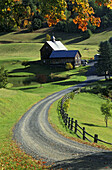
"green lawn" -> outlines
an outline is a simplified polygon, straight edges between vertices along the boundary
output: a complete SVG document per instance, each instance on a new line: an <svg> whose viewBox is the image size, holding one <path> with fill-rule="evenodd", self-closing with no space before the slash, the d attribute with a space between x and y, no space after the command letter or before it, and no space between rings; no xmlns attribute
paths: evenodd
<svg viewBox="0 0 112 170"><path fill-rule="evenodd" d="M102 114L101 109L100 111L101 104L105 102L105 100L99 96L95 94L89 93L81 93L76 95L75 95L73 100L70 100L70 107L68 111L68 115L75 120L77 120L79 125L82 127L85 127L86 131L92 135L94 136L94 134L98 134L98 138L105 141L112 143L112 136L110 135L112 130L112 118L109 118L108 125L108 127L107 128L104 121L104 117ZM51 123L52 124L53 124L56 129L60 131L61 130L64 135L71 137L76 137L76 135L75 134L71 134L69 130L65 130L67 129L63 126L63 122L61 125L58 117L58 115L56 111L57 104L57 100L51 107L49 114L49 119ZM112 150L112 146L110 145L106 145L102 143L98 142L99 144L104 145L111 148ZM89 137L90 140L93 140L91 139L93 138ZM79 132L78 134L80 134Z"/></svg>

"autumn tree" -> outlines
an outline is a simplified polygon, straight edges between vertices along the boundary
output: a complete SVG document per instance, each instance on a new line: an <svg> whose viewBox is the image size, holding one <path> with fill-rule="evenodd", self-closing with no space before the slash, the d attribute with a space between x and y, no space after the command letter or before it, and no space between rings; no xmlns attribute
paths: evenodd
<svg viewBox="0 0 112 170"><path fill-rule="evenodd" d="M100 27L99 26L101 21L99 17L95 17L93 8L89 5L89 0L68 0L71 2L72 6L72 11L75 11L77 15L75 17L73 20L74 23L79 25L77 27L83 31L87 30L87 26L89 21L92 25ZM65 11L65 10L67 7L67 5L66 0L39 0L40 5L40 9L42 13L42 15L44 15L48 22L48 25L51 26L56 24L61 20L66 20ZM112 9L112 0L98 0L96 1L95 1L99 6L104 5L111 9Z"/></svg>
<svg viewBox="0 0 112 170"><path fill-rule="evenodd" d="M64 20L66 20L66 17L65 12L67 8L67 0L28 0L28 2L27 4L27 0L0 0L0 31L9 31L18 26L20 26L21 22L24 21L24 26L28 25L31 18L32 17L37 13L46 18L49 26L56 25L59 21ZM78 24L78 28L82 30L83 31L87 30L87 26L89 22L90 23L95 26L100 26L101 21L99 17L95 17L93 8L90 6L89 1L90 0L69 0L70 4L71 2L72 9L76 14L73 19L74 24ZM94 1L100 6L103 5L109 7L107 8L112 9L112 0L96 0L98 1Z"/></svg>

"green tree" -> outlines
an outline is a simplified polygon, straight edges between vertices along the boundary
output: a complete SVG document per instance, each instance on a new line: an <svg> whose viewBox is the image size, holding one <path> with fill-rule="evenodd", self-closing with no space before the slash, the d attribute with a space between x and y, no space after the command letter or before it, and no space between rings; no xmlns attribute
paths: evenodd
<svg viewBox="0 0 112 170"><path fill-rule="evenodd" d="M106 122L106 127L108 127L108 118L112 116L111 112L112 106L112 105L109 101L108 99L107 102L102 104L101 107L102 114L106 117L104 117L105 124Z"/></svg>
<svg viewBox="0 0 112 170"><path fill-rule="evenodd" d="M104 41L106 42L101 42L99 48L99 53L100 55L97 66L97 72L101 72L100 73L104 72L105 76L106 81L107 80L108 76L110 80L110 76L112 67L112 46L110 42L108 41Z"/></svg>
<svg viewBox="0 0 112 170"><path fill-rule="evenodd" d="M5 88L8 82L8 79L7 81L8 75L7 70L4 69L4 66L1 66L0 71L0 88Z"/></svg>

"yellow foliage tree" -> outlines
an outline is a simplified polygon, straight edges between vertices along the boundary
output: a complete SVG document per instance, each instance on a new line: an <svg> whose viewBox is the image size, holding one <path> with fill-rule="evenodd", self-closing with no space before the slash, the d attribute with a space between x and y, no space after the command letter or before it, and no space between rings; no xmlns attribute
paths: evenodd
<svg viewBox="0 0 112 170"><path fill-rule="evenodd" d="M92 23L90 24L100 27L100 25L101 21L99 17L95 17L93 8L89 5L89 1L87 0L68 0L72 2L73 8L73 12L74 10L77 14L77 15L73 20L74 23L79 25L77 27L83 31L87 30L87 26L89 21ZM39 0L40 4L40 8L42 13L47 20L48 21L48 25L51 26L56 24L61 20L66 20L65 11L65 10L67 6L66 0ZM112 0L97 0L96 2L99 6L104 5L111 9L112 9Z"/></svg>

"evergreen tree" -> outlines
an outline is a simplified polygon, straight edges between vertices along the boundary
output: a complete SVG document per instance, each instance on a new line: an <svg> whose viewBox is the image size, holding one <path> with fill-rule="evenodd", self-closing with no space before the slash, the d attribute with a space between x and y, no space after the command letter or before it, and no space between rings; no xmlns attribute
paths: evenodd
<svg viewBox="0 0 112 170"><path fill-rule="evenodd" d="M112 46L109 41L104 41L106 42L101 42L99 48L100 57L99 58L97 67L97 71L101 73L104 72L105 74L105 78L106 80L108 75L110 80L110 76L112 67Z"/></svg>

